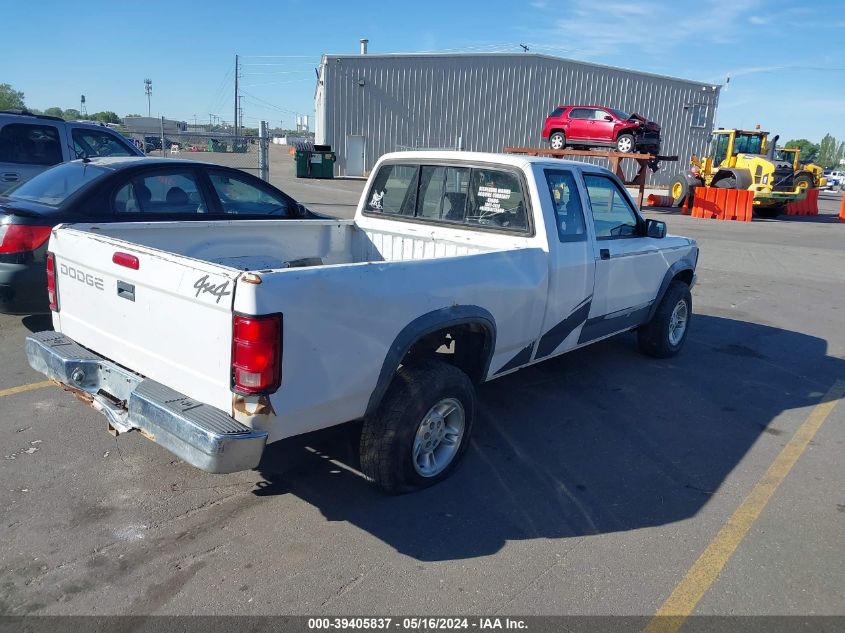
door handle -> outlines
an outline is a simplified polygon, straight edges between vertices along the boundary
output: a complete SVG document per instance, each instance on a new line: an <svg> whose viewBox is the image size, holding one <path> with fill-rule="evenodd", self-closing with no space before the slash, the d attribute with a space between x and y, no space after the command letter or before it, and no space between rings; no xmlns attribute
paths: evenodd
<svg viewBox="0 0 845 633"><path fill-rule="evenodd" d="M19 174L10 172L8 173L3 173L2 178L3 182L17 182L20 178Z"/></svg>
<svg viewBox="0 0 845 633"><path fill-rule="evenodd" d="M610 254L609 249L600 249L600 258L603 260L609 260L610 258Z"/></svg>

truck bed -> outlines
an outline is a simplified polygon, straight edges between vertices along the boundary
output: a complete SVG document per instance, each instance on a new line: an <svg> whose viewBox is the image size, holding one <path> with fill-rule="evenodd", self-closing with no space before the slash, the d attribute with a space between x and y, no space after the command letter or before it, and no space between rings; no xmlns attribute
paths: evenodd
<svg viewBox="0 0 845 633"><path fill-rule="evenodd" d="M474 244L465 236L456 235L453 239L435 238L431 235L393 232L359 228L350 220L253 220L249 221L194 223L167 222L159 223L70 225L73 230L179 255L241 271L265 271L314 266L445 258L494 251L491 247Z"/></svg>

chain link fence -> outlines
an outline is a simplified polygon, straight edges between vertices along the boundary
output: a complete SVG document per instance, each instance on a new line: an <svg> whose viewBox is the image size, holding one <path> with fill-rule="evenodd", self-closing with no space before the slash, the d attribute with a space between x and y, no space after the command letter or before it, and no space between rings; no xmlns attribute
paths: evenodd
<svg viewBox="0 0 845 633"><path fill-rule="evenodd" d="M196 131L178 132L165 130L163 134L155 133L123 132L129 137L151 157L189 159L235 168L251 173L269 181L268 149L269 143L266 132L266 124L262 122L261 130L265 133L258 136L244 136L223 132L200 132Z"/></svg>

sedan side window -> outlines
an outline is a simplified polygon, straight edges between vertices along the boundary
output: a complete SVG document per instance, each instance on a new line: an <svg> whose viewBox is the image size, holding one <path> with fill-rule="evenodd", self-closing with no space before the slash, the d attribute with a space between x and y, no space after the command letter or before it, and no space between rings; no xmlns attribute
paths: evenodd
<svg viewBox="0 0 845 633"><path fill-rule="evenodd" d="M208 175L213 187L219 198L224 212L228 214L282 216L293 215L290 208L292 201L285 197L268 191L243 178L228 172L213 172Z"/></svg>
<svg viewBox="0 0 845 633"><path fill-rule="evenodd" d="M113 200L113 208L116 213L187 214L207 212L207 208L193 173L189 172L160 173L144 176L137 176L116 191Z"/></svg>
<svg viewBox="0 0 845 633"><path fill-rule="evenodd" d="M608 239L624 237L634 237L638 235L637 231L639 217L617 184L608 177L584 174L584 179L590 203L597 239Z"/></svg>

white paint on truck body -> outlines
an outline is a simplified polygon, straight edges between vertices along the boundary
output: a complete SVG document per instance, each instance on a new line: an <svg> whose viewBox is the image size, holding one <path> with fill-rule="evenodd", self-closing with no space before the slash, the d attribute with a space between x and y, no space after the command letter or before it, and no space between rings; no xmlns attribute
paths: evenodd
<svg viewBox="0 0 845 633"><path fill-rule="evenodd" d="M268 432L271 441L363 417L387 358L402 329L427 314L454 306L476 306L493 317L496 341L485 380L583 345L584 329L592 326L600 339L618 322L622 331L637 325L630 320L656 299L668 272L681 264L694 268L698 250L693 241L679 237L597 240L583 172L615 179L609 171L589 165L559 160L457 152L406 152L383 157L372 173L353 220L293 220L87 225L70 225L55 229L50 245L58 266L74 267L102 281L102 289L58 275L59 312L54 314L54 327L83 346L142 375ZM522 177L532 229L522 234L364 214L369 191L381 166L391 162L509 167ZM270 412L255 417L233 410L231 383L232 314L283 314L282 387L269 396ZM555 201L546 180L546 169L571 172L582 200L587 232L582 240L559 240ZM115 251L138 257L138 271L112 263ZM117 293L118 281L134 286L134 302ZM291 268L291 261L319 258L323 264ZM247 272L261 283L246 283L242 276Z"/></svg>

